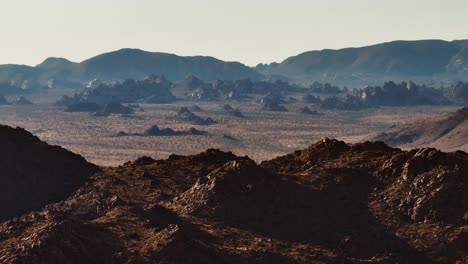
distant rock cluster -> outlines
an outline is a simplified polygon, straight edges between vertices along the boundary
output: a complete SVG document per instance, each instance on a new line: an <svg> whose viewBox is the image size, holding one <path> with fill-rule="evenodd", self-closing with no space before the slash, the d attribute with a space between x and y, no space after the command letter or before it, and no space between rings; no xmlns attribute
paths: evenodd
<svg viewBox="0 0 468 264"><path fill-rule="evenodd" d="M101 84L95 88L86 90L71 97L67 96L60 98L57 102L58 105L63 105L67 106L74 103L86 102L87 103L95 103L101 105L112 103L131 103L140 102L152 104L169 103L174 102L176 98L171 92L172 83L163 77L153 75L142 80L137 81L130 79L112 84Z"/></svg>
<svg viewBox="0 0 468 264"><path fill-rule="evenodd" d="M206 83L194 76L190 76L185 79L175 84L175 89L177 89L185 91L186 98L190 100L199 101L233 100L242 100L247 98L248 94L256 94L277 93L297 91L301 91L305 89L297 85L293 85L285 81L276 81L272 82L262 81L252 81L248 79L244 80L231 81L221 80L216 80Z"/></svg>
<svg viewBox="0 0 468 264"><path fill-rule="evenodd" d="M241 112L239 108L235 108L233 107L229 104L224 104L226 105L223 105L222 109L228 113L228 115L239 118L245 118L244 114Z"/></svg>
<svg viewBox="0 0 468 264"><path fill-rule="evenodd" d="M397 84L391 81L381 86L368 86L363 89L346 94L340 97L336 96L324 98L320 103L321 107L326 109L354 110L372 107L387 106L406 106L429 105L445 105L468 102L468 85L460 82L455 85L450 87L436 88L429 87L425 85L418 85L413 82L404 82Z"/></svg>
<svg viewBox="0 0 468 264"><path fill-rule="evenodd" d="M288 110L285 106L281 105L285 103L285 102L280 95L270 93L258 101L261 105L261 111L266 111L287 112Z"/></svg>
<svg viewBox="0 0 468 264"><path fill-rule="evenodd" d="M198 116L193 113L186 107L182 107L178 112L175 118L177 121L195 124L196 125L210 125L218 123L210 117L203 118Z"/></svg>
<svg viewBox="0 0 468 264"><path fill-rule="evenodd" d="M142 133L138 133L134 134L128 133L121 131L115 135L120 137L127 136L179 136L195 135L197 136L202 135L206 135L209 133L205 131L198 130L192 127L187 130L177 130L177 131L170 128L164 128L162 129L156 125L154 125Z"/></svg>
<svg viewBox="0 0 468 264"><path fill-rule="evenodd" d="M299 113L300 113L308 115L321 115L317 110L313 110L306 106L304 107L303 107L299 109Z"/></svg>
<svg viewBox="0 0 468 264"><path fill-rule="evenodd" d="M0 94L0 105L9 105L11 104L21 106L29 106L34 105L34 103L30 101L30 100L23 96L20 96L16 98L11 102L7 102L9 101L4 96Z"/></svg>
<svg viewBox="0 0 468 264"><path fill-rule="evenodd" d="M119 103L111 102L113 103L108 103L103 106L96 103L90 102L79 102L70 104L66 107L65 112L89 112L94 113L94 116L108 116L112 114L131 115L135 113L135 110L131 107L125 106Z"/></svg>

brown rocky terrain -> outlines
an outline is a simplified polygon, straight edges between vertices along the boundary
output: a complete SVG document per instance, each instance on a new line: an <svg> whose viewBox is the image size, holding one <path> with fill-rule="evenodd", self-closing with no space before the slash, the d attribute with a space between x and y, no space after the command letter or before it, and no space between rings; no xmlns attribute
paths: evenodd
<svg viewBox="0 0 468 264"><path fill-rule="evenodd" d="M407 151L391 148L380 142L348 145L341 141L324 139L303 150L258 164L247 157L238 157L231 153L212 149L196 155L184 156L173 155L164 161L146 157L115 167L106 167L92 176L76 191L64 200L17 218L13 218L0 224L0 262L5 263L466 263L468 259L468 154L463 152L445 153L430 148Z"/></svg>
<svg viewBox="0 0 468 264"><path fill-rule="evenodd" d="M88 163L80 156L72 153L58 146L51 146L41 141L30 133L23 129L19 128L13 128L6 126L0 126L0 166L1 170L0 179L0 220L4 220L16 216L38 209L50 203L60 201L64 199L82 185L92 173L97 172L97 167Z"/></svg>
<svg viewBox="0 0 468 264"><path fill-rule="evenodd" d="M422 147L433 147L441 149L445 151L450 151L459 150L468 151L468 107L464 107L458 111L440 116L427 119L415 123L407 124L401 127L397 127L373 136L371 140L378 140L383 141L391 145L398 146L405 148Z"/></svg>

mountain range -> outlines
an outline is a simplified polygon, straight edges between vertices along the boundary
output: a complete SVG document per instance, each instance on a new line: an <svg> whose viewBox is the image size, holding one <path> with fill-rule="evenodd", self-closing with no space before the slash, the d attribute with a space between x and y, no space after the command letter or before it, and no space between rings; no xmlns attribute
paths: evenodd
<svg viewBox="0 0 468 264"><path fill-rule="evenodd" d="M136 49L122 49L117 51L102 54L79 63L72 62L63 58L49 58L40 64L34 67L23 65L0 65L0 82L6 82L13 81L20 82L27 80L46 84L51 79L72 81L75 82L86 82L94 79L98 79L102 81L112 81L130 78L137 79L142 79L147 76L153 74L163 75L170 80L181 80L190 75L195 75L202 79L207 80L222 79L231 80L244 79L249 78L254 80L261 79L262 75L258 73L253 69L238 62L225 62L212 57L199 56L187 57L178 56L173 54L153 52L149 52Z"/></svg>
<svg viewBox="0 0 468 264"><path fill-rule="evenodd" d="M319 51L310 51L288 58L281 63L263 64L258 65L255 69L264 74L279 74L295 80L313 80L351 83L363 81L405 80L410 79L423 80L452 77L465 79L468 72L468 40L449 41L437 40L421 40L417 41L396 41L358 48L348 48L336 50L327 49Z"/></svg>
<svg viewBox="0 0 468 264"><path fill-rule="evenodd" d="M282 63L260 64L252 68L238 62L227 62L212 57L200 56L185 57L167 53L151 52L135 49L123 49L99 55L79 63L72 62L63 58L49 58L35 67L14 64L0 65L0 83L13 81L20 84L24 82L46 84L52 79L84 83L97 78L102 81L112 81L130 78L141 79L148 75L153 74L163 75L171 81L181 80L190 75L194 75L203 80L208 81L217 79L228 80L249 79L256 80L283 77L293 81L307 83L314 81L323 81L341 84L371 84L391 80L397 81L410 79L418 81L436 80L441 81L466 80L468 75L468 40L447 41L439 40L420 40L418 41L396 41L358 48L348 48L336 50L327 49L318 51L310 51L285 59Z"/></svg>

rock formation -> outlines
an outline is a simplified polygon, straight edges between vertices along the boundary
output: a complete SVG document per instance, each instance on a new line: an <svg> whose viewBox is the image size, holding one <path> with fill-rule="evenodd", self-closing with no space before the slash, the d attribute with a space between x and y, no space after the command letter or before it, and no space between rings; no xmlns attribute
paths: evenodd
<svg viewBox="0 0 468 264"><path fill-rule="evenodd" d="M227 113L231 116L239 118L245 118L245 115L237 108L231 110Z"/></svg>
<svg viewBox="0 0 468 264"><path fill-rule="evenodd" d="M320 112L319 114L316 110L312 110L308 107L303 107L299 109L299 113L305 114L308 115L320 115Z"/></svg>
<svg viewBox="0 0 468 264"><path fill-rule="evenodd" d="M203 118L198 116L194 114L186 107L182 107L178 112L175 118L177 120L181 122L191 123L197 125L209 125L217 123L213 119L209 117Z"/></svg>
<svg viewBox="0 0 468 264"><path fill-rule="evenodd" d="M155 125L145 131L143 135L150 136L173 136L194 135L204 135L208 134L207 132L198 130L192 127L187 130L182 130L176 131L170 128L166 128L162 129Z"/></svg>
<svg viewBox="0 0 468 264"><path fill-rule="evenodd" d="M170 128L161 128L156 125L154 125L146 130L142 133L134 133L136 134L127 133L123 131L118 132L115 136L119 137L126 136L186 136L193 135L197 136L202 135L206 135L209 133L205 131L198 130L192 127L187 130L174 130Z"/></svg>
<svg viewBox="0 0 468 264"><path fill-rule="evenodd" d="M131 108L125 106L119 103L109 103L105 105L105 107L99 113L102 115L119 114L126 115L130 115L135 113L135 111Z"/></svg>
<svg viewBox="0 0 468 264"><path fill-rule="evenodd" d="M404 151L389 147L381 142L368 142L352 145L336 140L324 139L303 150L258 164L247 157L238 157L231 153L212 149L197 155L187 156L171 155L167 160L156 160L146 157L98 172L68 198L26 215L3 222L0 226L0 261L4 263L287 263L464 263L468 260L467 237L468 213L468 154L463 152L445 153L432 149ZM24 179L23 163L2 166L18 173L9 179ZM17 141L11 141L11 150L24 154L17 144L27 144L23 137ZM61 163L54 163L46 168L55 168L59 165L74 173L79 172ZM27 185L38 190L51 186ZM32 156L46 156L52 149L44 147L45 154ZM64 177L62 171L58 171L56 178ZM24 185L10 185L10 190ZM36 142L28 133L26 137ZM20 195L27 193L15 191Z"/></svg>
<svg viewBox="0 0 468 264"><path fill-rule="evenodd" d="M23 106L28 106L33 105L33 103L25 97L23 96L21 96L17 98L13 101L13 104Z"/></svg>

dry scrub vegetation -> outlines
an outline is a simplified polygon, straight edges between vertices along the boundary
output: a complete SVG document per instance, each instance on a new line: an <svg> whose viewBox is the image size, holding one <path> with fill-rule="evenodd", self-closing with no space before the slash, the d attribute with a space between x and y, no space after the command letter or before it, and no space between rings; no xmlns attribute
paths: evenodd
<svg viewBox="0 0 468 264"><path fill-rule="evenodd" d="M82 155L90 161L100 165L118 165L145 155L157 158L166 158L172 153L185 155L198 153L209 148L217 148L231 151L238 155L247 155L257 161L265 160L303 148L323 137L336 138L352 143L360 141L370 134L394 125L398 125L447 112L455 111L456 107L440 107L382 108L359 111L324 111L322 115L305 115L295 111L304 105L298 103L286 105L290 112L267 112L259 111L259 105L255 104L228 102L234 107L238 107L247 118L232 117L222 110L223 102L211 103L197 103L204 111L194 112L201 117L211 117L219 123L208 126L199 126L178 122L172 119L182 105L190 107L190 103L183 102L169 105L142 105L144 112L137 112L132 118L115 115L104 117L96 117L86 113L67 113L61 108L48 104L32 106L0 106L0 123L12 126L22 126L50 144L59 145ZM117 137L113 136L120 131L132 133L141 133L153 125L180 130L192 127L209 132L207 136L146 137L139 136ZM222 137L228 135L234 139Z"/></svg>

